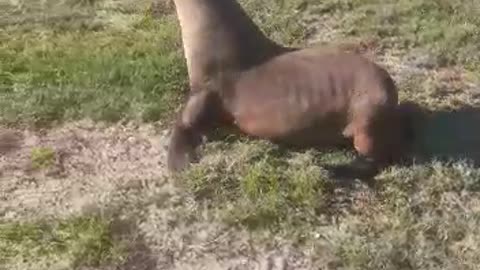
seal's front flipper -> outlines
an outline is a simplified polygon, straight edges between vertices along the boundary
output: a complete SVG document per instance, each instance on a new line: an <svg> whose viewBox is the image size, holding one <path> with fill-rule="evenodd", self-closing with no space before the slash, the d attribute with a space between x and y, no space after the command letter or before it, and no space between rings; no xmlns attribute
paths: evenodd
<svg viewBox="0 0 480 270"><path fill-rule="evenodd" d="M169 171L173 172L177 172L181 171L186 168L188 164L195 158L195 149L201 142L201 135L191 129L182 127L177 125L174 129L172 134L168 148L167 161L167 167Z"/></svg>

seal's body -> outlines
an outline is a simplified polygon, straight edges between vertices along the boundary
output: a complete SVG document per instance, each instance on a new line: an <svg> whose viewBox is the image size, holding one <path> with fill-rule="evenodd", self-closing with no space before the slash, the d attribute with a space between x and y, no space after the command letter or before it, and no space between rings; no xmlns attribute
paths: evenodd
<svg viewBox="0 0 480 270"><path fill-rule="evenodd" d="M324 53L317 49L307 49L281 55L264 64L247 71L240 75L232 89L222 89L232 92L226 102L225 110L229 112L239 128L247 134L277 141L292 141L307 145L310 141L314 145L323 144L322 141L334 141L343 136L351 137L356 128L364 128L372 122L374 115L394 110L398 102L397 92L394 84L387 72L376 65L357 55L344 53ZM319 132L304 132L313 128Z"/></svg>
<svg viewBox="0 0 480 270"><path fill-rule="evenodd" d="M200 56L201 42L189 42L199 46L195 49L184 45L187 51L186 56L189 61L191 86L195 88L177 121L174 128L168 154L168 167L174 171L181 169L188 163L187 156L193 154L195 147L201 142L200 137L216 126L234 126L247 135L289 145L322 147L342 145L352 142L356 150L362 155L380 164L386 164L399 156L405 142L404 133L405 126L399 114L397 89L389 74L381 67L357 54L319 48L285 48L274 44L259 33L245 17L241 16L237 18L233 16L232 31L227 35L221 30L217 37L224 37L217 41L227 47L219 52L222 57L218 58L210 48L202 47L210 57ZM178 0L194 3L205 3L202 7L220 5L215 3L235 3L224 7L241 9L235 1L195 0ZM231 42L242 35L250 38L250 57L245 49ZM181 32L191 34L185 41L194 40L194 32L188 30L184 31L185 20ZM228 20L224 20L222 27L228 26ZM217 64L218 69L206 68ZM197 38L205 37L197 31ZM197 51L199 55L197 59L192 51ZM216 37L215 33L209 33L210 38ZM218 16L211 13L212 8L208 14L212 17ZM253 50L256 45L260 50Z"/></svg>

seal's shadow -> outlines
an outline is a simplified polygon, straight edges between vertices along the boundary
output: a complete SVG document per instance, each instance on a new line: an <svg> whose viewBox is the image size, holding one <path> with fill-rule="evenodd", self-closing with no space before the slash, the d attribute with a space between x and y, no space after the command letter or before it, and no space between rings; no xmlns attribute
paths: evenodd
<svg viewBox="0 0 480 270"><path fill-rule="evenodd" d="M409 102L408 104L412 123L413 134L412 151L400 165L408 166L414 164L426 164L435 160L445 161L462 159L467 160L476 166L480 166L480 108L469 107L454 111L440 110L430 110L422 107L414 103ZM372 184L375 176L379 171L359 158L350 163L338 165L323 165L330 173L332 177L341 182L346 183L358 178L368 184ZM217 134L213 140L225 140L227 137ZM229 139L234 141L240 137L234 136ZM300 150L291 147L284 150ZM232 134L230 130L223 134Z"/></svg>
<svg viewBox="0 0 480 270"><path fill-rule="evenodd" d="M413 108L410 112L413 135L413 139L411 152L400 165L408 166L414 164L420 165L429 163L435 160L439 161L466 160L475 166L480 166L480 108L464 108L456 111L438 110L429 110L418 105L412 103L408 104ZM348 181L349 180L360 179L369 184L373 184L373 179L379 171L366 165L360 161L356 160L353 163L345 165L331 166L327 168L337 180Z"/></svg>
<svg viewBox="0 0 480 270"><path fill-rule="evenodd" d="M476 166L480 166L480 108L466 108L456 111L432 111L425 113L416 118L415 125L414 157L417 162L428 162L434 159L438 160L467 159Z"/></svg>

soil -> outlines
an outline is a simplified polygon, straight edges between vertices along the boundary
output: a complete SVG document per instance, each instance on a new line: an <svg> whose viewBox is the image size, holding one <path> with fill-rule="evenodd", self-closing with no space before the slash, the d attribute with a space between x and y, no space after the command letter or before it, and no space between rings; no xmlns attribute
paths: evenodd
<svg viewBox="0 0 480 270"><path fill-rule="evenodd" d="M2 129L1 133L0 180L0 215L4 221L68 216L96 211L104 212L115 211L122 214L126 221L133 227L128 237L135 239L130 256L122 269L313 269L305 254L279 239L278 246L268 248L264 246L252 244L253 240L248 232L229 228L215 221L215 217L205 209L200 209L196 203L170 180L165 168L165 151L169 135L168 131L157 132L152 125L122 125L104 126L88 121L80 121L45 131L15 130ZM41 147L55 150L54 164L42 170L32 166L32 150Z"/></svg>

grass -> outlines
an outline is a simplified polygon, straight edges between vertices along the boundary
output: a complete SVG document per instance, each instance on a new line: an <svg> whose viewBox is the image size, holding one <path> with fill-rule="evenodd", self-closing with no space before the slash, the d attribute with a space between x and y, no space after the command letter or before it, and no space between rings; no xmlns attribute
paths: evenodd
<svg viewBox="0 0 480 270"><path fill-rule="evenodd" d="M341 255L348 265L357 269L385 268L390 269L451 269L455 268L470 269L476 269L479 260L472 254L478 252L480 245L476 241L480 216L467 206L471 203L478 204L478 170L465 163L444 164L434 162L427 166L415 166L411 168L394 168L380 176L379 199L372 205L367 205L363 213L347 217L346 224L351 224L349 235L339 250ZM472 186L471 181L477 183Z"/></svg>
<svg viewBox="0 0 480 270"><path fill-rule="evenodd" d="M476 269L480 262L476 255L480 250L479 232L480 216L477 210L480 205L480 169L466 161L444 162L436 161L410 166L393 166L376 177L374 186L370 188L363 184L356 188L343 188L330 177L326 169L330 165L340 165L352 160L352 152L287 152L269 143L254 141L240 141L235 143L211 143L205 151L206 157L178 179L190 190L199 203L208 207L222 218L224 222L250 230L259 242L268 242L279 236L292 240L299 245L308 246L320 252L322 245L334 251L337 265L349 269Z"/></svg>
<svg viewBox="0 0 480 270"><path fill-rule="evenodd" d="M86 118L107 121L130 120L155 121L163 118L170 114L178 103L186 83L186 71L179 45L178 25L170 18L155 20L149 15L139 14L121 27L112 22L107 23L93 17L78 26L76 20L56 25L47 22L39 25L12 25L1 31L2 44L0 50L0 90L0 120L7 124L16 123L41 124Z"/></svg>
<svg viewBox="0 0 480 270"><path fill-rule="evenodd" d="M259 236L257 241L268 241L277 236L283 236L311 249L321 259L323 246L332 250L337 259L335 265L348 269L477 269L479 264L480 236L480 169L469 160L442 161L431 159L409 166L392 166L377 176L373 188L359 182L352 188L343 187L333 180L326 169L331 165L342 165L352 160L353 152L288 151L268 143L241 139L228 142L208 144L202 160L179 178L200 204L204 204L230 225L246 228ZM4 125L47 125L84 118L114 122L122 120L148 121L167 121L182 99L187 82L178 26L173 13L155 19L148 13L149 7L145 1L135 6L126 0L117 2L97 1L46 2L42 8L25 0L21 6L4 5L0 7L7 15L1 21L0 42L0 122ZM400 96L448 115L448 121L430 123L420 139L422 151L433 152L440 149L470 151L478 147L478 139L466 140L461 147L450 144L460 136L480 134L477 130L461 130L462 135L454 132L452 127L461 123L466 127L475 127L478 113L471 112L472 122L449 111L478 104L478 100L463 78L457 79L440 78L440 69L451 70L456 66L478 82L480 67L480 5L474 0L386 0L290 0L242 0L243 5L267 34L283 44L303 45L314 27L305 24L314 17L335 28L337 41L352 38L376 40L383 51L408 59L427 59L416 65L431 71L402 79ZM57 260L75 264L96 265L116 255L116 246L108 235L108 224L101 220L87 218L55 222L1 225L0 251L3 263L38 256L40 261ZM37 151L31 158L42 162L52 158L48 151Z"/></svg>
<svg viewBox="0 0 480 270"><path fill-rule="evenodd" d="M253 229L260 228L276 229L280 226L293 227L309 221L316 220L319 215L327 214L330 205L333 201L333 195L334 182L325 168L334 165L345 164L353 160L354 156L352 152L347 151L341 152L334 151L328 152L320 152L312 150L304 152L292 152L265 141L253 141L242 139L235 142L217 142L209 144L202 156L208 157L180 176L179 181L185 184L196 198L214 207L223 205L222 211L226 222L237 224Z"/></svg>
<svg viewBox="0 0 480 270"><path fill-rule="evenodd" d="M0 223L0 268L9 269L16 267L20 269L78 269L78 267L96 267L120 261L123 255L123 247L119 240L114 239L111 229L111 222L99 216L81 216L58 220L46 220L22 222L12 222Z"/></svg>
<svg viewBox="0 0 480 270"><path fill-rule="evenodd" d="M478 19L479 3L471 0L455 0L451 1L437 0L433 1L423 0L380 1L376 0L359 1L355 0L330 0L328 1L306 1L315 7L311 8L318 14L328 14L339 19L337 24L341 25L340 31L343 35L377 39L384 47L408 52L414 49L420 49L420 54L427 54L432 57L430 64L435 67L461 65L468 69L478 70L479 57L477 52L479 51L479 32L480 20Z"/></svg>
<svg viewBox="0 0 480 270"><path fill-rule="evenodd" d="M49 167L53 165L55 161L55 151L49 147L38 147L31 150L31 161L33 168L38 169L48 168Z"/></svg>

